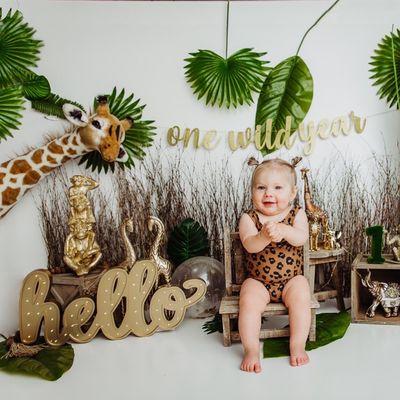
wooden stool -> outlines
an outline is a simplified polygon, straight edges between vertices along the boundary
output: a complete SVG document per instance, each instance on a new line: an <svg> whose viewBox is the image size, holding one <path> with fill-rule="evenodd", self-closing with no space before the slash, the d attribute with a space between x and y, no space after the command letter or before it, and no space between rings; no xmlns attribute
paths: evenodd
<svg viewBox="0 0 400 400"><path fill-rule="evenodd" d="M340 249L326 250L310 251L310 284L312 292L318 301L323 301L330 298L336 298L337 306L340 311L343 311L345 308L342 291L342 280L339 268L339 261L341 260L345 250L342 248L338 248ZM314 292L315 280L315 266L332 265L333 271L332 270L333 285L334 289ZM322 273L323 271L320 267L319 272ZM321 278L322 274L319 275Z"/></svg>
<svg viewBox="0 0 400 400"><path fill-rule="evenodd" d="M240 341L240 337L239 333L236 329L239 310L239 295L241 284L246 279L245 266L245 253L241 243L238 232L231 233L229 230L224 230L224 258L225 276L226 292L221 302L219 311L222 316L223 330L223 346L231 346L232 341ZM312 294L310 303L311 319L311 323L309 335L309 341L316 341L316 310L320 306ZM276 328L268 329L262 328L260 332L260 339L289 336L289 328ZM269 303L262 314L262 316L287 315L288 311L283 303ZM309 281L311 287L310 277L314 275L309 273L308 254L308 242L304 247L304 275Z"/></svg>

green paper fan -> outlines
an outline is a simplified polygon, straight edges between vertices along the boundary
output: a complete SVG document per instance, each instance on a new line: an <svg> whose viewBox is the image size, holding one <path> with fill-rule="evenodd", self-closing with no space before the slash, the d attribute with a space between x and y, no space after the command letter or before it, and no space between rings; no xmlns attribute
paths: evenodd
<svg viewBox="0 0 400 400"><path fill-rule="evenodd" d="M134 159L142 160L146 154L144 148L151 146L155 133L154 121L142 121L142 112L146 105L139 105L140 99L134 100L134 95L130 94L126 99L124 88L118 95L115 86L111 94L107 96L110 112L119 119L123 119L130 116L133 120L133 125L125 134L125 138L123 146L128 155L128 160L124 163L116 162L112 163L108 163L102 159L100 153L94 151L83 156L78 164L85 163L85 167L100 172L104 169L107 173L109 168L114 171L116 163L123 168L134 166ZM95 98L94 103L94 109L96 109L98 104Z"/></svg>
<svg viewBox="0 0 400 400"><path fill-rule="evenodd" d="M252 96L252 92L259 92L269 69L265 65L269 62L259 59L267 53L255 53L252 48L245 48L236 52L226 59L209 50L199 50L195 53L190 53L191 57L184 60L187 62L185 75L188 82L191 86L198 99L205 97L205 103L213 106L217 103L219 107L225 106L229 109L232 104L235 108L245 103L249 105L253 102Z"/></svg>
<svg viewBox="0 0 400 400"><path fill-rule="evenodd" d="M369 71L373 74L369 77L374 81L373 86L378 86L379 88L377 93L380 99L385 99L391 107L395 105L397 109L400 109L400 31L398 28L396 32L392 32L388 35L386 35L378 45L378 48L374 51L374 55L370 58L373 60L369 63L372 67Z"/></svg>
<svg viewBox="0 0 400 400"><path fill-rule="evenodd" d="M22 115L21 113L24 109L23 105L24 103L24 99L21 92L21 89L17 87L9 87L11 88L0 89L0 141L8 137L12 137L10 130L14 129L18 129Z"/></svg>
<svg viewBox="0 0 400 400"><path fill-rule="evenodd" d="M11 9L4 18L0 20L0 82L10 82L24 74L28 68L35 67L38 60L39 49L43 46L42 41L33 39L33 35L35 34L35 30L23 22L23 14L16 10L13 14ZM0 10L0 19L1 17L1 8Z"/></svg>

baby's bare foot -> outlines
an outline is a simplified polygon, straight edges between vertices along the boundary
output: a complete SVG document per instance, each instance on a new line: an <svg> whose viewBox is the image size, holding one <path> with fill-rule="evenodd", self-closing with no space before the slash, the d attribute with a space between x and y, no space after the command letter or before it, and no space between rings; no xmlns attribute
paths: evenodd
<svg viewBox="0 0 400 400"><path fill-rule="evenodd" d="M309 358L307 354L304 349L304 346L291 346L290 351L290 365L293 366L301 366L308 363L309 362Z"/></svg>
<svg viewBox="0 0 400 400"><path fill-rule="evenodd" d="M258 373L261 372L261 368L259 356L259 352L257 351L255 352L245 352L240 368L242 370L246 372L254 372Z"/></svg>

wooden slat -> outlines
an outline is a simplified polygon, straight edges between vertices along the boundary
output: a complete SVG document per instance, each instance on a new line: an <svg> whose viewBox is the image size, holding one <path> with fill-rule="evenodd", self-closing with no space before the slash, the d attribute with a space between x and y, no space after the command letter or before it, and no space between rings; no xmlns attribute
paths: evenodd
<svg viewBox="0 0 400 400"><path fill-rule="evenodd" d="M219 310L220 314L233 314L237 315L239 311L239 296L230 296L228 297L224 297L221 302ZM287 314L287 309L283 303L269 303L264 310L263 315L269 315L267 314L276 315ZM314 295L310 303L310 308L314 309L319 308L319 304Z"/></svg>
<svg viewBox="0 0 400 400"><path fill-rule="evenodd" d="M289 328L283 328L279 329L275 328L277 329L264 329L260 331L260 339L264 339L280 337L287 337L290 335ZM231 332L231 340L235 342L240 342L240 337L239 332L235 331Z"/></svg>
<svg viewBox="0 0 400 400"><path fill-rule="evenodd" d="M310 260L312 263L313 259L327 258L330 257L334 257L336 258L341 255L344 254L344 249L342 248L338 248L340 249L327 250L323 250L323 249L316 251L310 251Z"/></svg>
<svg viewBox="0 0 400 400"><path fill-rule="evenodd" d="M227 293L230 294L232 293L231 284L232 286L232 270L231 249L231 245L230 232L228 227L224 227L224 258L225 280L225 284Z"/></svg>
<svg viewBox="0 0 400 400"><path fill-rule="evenodd" d="M329 299L337 297L337 290L325 290L327 291L323 291L314 293L315 298L319 301L323 301Z"/></svg>

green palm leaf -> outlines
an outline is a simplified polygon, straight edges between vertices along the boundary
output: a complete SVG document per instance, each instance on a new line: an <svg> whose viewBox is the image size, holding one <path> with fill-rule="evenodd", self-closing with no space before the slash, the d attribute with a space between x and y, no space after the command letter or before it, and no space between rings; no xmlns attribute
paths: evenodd
<svg viewBox="0 0 400 400"><path fill-rule="evenodd" d="M139 105L140 99L134 100L134 95L132 94L125 98L125 92L124 88L118 95L115 86L110 96L108 94L108 102L111 113L119 119L123 119L130 116L133 120L133 125L125 134L125 138L123 146L128 155L128 160L124 163L117 163L122 168L126 167L131 168L134 164L134 159L142 160L145 155L144 148L151 146L155 133L154 121L142 121L142 112L146 105ZM85 168L91 168L93 172L96 168L100 172L103 168L107 173L109 168L114 171L116 163L109 163L103 160L98 152L91 152L82 157L79 164L85 163ZM94 103L94 109L97 109L97 103L95 98Z"/></svg>
<svg viewBox="0 0 400 400"><path fill-rule="evenodd" d="M50 85L48 81L44 76L38 75L30 71L26 73L21 81L22 88L22 92L25 97L30 100L41 99L46 98L50 93Z"/></svg>
<svg viewBox="0 0 400 400"><path fill-rule="evenodd" d="M388 103L390 108L395 105L397 109L400 109L400 31L398 28L396 32L392 32L384 37L375 50L370 63L372 67L369 71L373 74L369 77L374 81L373 85L379 87L377 94L381 100L383 97Z"/></svg>
<svg viewBox="0 0 400 400"><path fill-rule="evenodd" d="M65 116L63 112L62 107L65 103L73 104L82 109L85 109L79 103L66 99L62 98L55 94L51 93L44 98L36 99L31 101L32 108L42 113L49 115L57 116L57 117L65 119Z"/></svg>
<svg viewBox="0 0 400 400"><path fill-rule="evenodd" d="M42 41L34 39L35 30L23 22L23 15L18 11L13 12L10 10L4 18L0 20L0 81L5 81L10 82L24 74L28 68L35 67L38 60L39 49L43 45ZM1 17L1 8L0 10L0 19Z"/></svg>
<svg viewBox="0 0 400 400"><path fill-rule="evenodd" d="M8 137L12 137L11 130L18 129L22 117L21 113L24 109L23 105L24 101L22 94L21 89L17 87L12 87L10 88L0 89L0 141Z"/></svg>
<svg viewBox="0 0 400 400"><path fill-rule="evenodd" d="M272 120L271 142L273 143L278 131L285 128L287 115L292 117L291 134L295 131L303 120L311 105L313 94L313 80L310 72L304 61L298 56L292 56L279 64L271 70L264 83L258 101L256 115L256 125L262 125L261 135L263 144L265 136L265 122L268 118ZM263 147L261 151L263 155L273 152L277 148L269 149Z"/></svg>
<svg viewBox="0 0 400 400"><path fill-rule="evenodd" d="M176 266L180 264L184 261L193 257L207 255L209 248L209 244L206 231L199 223L190 218L187 218L178 225L171 233L168 242L167 251L170 258Z"/></svg>
<svg viewBox="0 0 400 400"><path fill-rule="evenodd" d="M267 53L256 53L250 48L245 48L238 51L226 59L209 50L199 50L195 53L190 53L191 57L184 60L187 62L185 75L188 82L191 86L198 99L206 97L205 102L213 106L217 103L219 107L225 106L229 109L232 104L235 108L245 103L249 105L253 102L252 96L252 92L259 92L268 69L265 65L269 62L259 59Z"/></svg>
<svg viewBox="0 0 400 400"><path fill-rule="evenodd" d="M46 380L53 381L58 379L71 368L74 358L74 350L70 344L65 344L59 347L53 348L50 347L42 350L36 355L32 357L2 358L6 353L7 351L6 341L0 342L0 369L7 372L36 376Z"/></svg>

